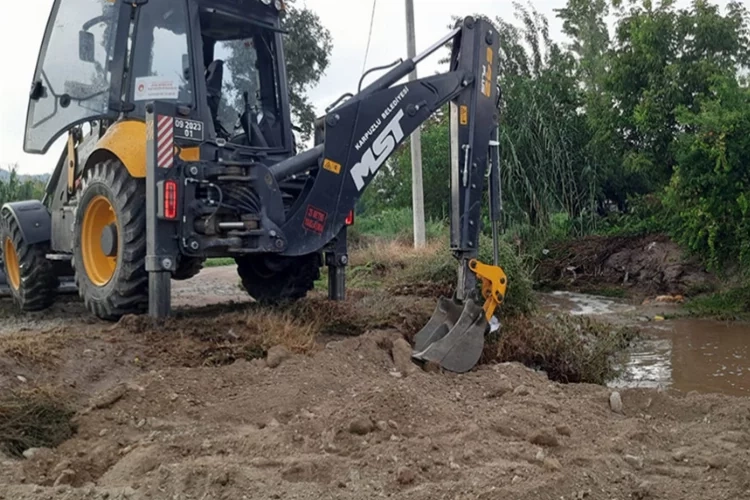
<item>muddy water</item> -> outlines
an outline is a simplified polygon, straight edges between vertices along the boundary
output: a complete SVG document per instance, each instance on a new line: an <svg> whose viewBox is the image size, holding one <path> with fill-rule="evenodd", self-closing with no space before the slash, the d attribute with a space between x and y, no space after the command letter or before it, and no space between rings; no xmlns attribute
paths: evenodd
<svg viewBox="0 0 750 500"><path fill-rule="evenodd" d="M621 378L610 384L615 387L628 387L671 388L687 392L691 391L719 393L741 396L750 396L750 323L726 323L717 321L686 318L662 321L654 320L659 315L679 312L679 307L674 305L652 306L635 306L620 300L569 293L554 293L543 297L543 308L549 311L564 311L579 315L586 315L623 324L639 325L643 330L644 339L638 341L632 348L629 361Z"/></svg>

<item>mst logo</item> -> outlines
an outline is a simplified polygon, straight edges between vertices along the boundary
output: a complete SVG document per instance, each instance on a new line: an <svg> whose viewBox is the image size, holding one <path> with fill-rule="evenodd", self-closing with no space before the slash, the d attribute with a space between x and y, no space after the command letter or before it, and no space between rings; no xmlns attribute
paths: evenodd
<svg viewBox="0 0 750 500"><path fill-rule="evenodd" d="M365 182L365 178L370 175L375 174L385 161L388 156L393 152L396 146L404 137L404 133L400 122L404 115L403 108L396 113L392 120L375 140L372 145L364 154L361 160L351 168L351 175L359 192L363 189Z"/></svg>

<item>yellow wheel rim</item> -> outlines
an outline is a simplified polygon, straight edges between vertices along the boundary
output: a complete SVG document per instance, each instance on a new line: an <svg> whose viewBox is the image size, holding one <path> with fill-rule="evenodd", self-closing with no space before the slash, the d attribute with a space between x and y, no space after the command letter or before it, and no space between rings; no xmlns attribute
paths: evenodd
<svg viewBox="0 0 750 500"><path fill-rule="evenodd" d="M10 237L6 237L4 242L3 253L6 270L8 274L7 276L10 286L15 290L19 290L21 281L19 261L13 242Z"/></svg>
<svg viewBox="0 0 750 500"><path fill-rule="evenodd" d="M101 241L102 235L106 227L112 224L116 224L117 220L114 209L107 198L101 195L94 198L87 207L83 219L81 239L81 246L84 268L89 279L96 286L105 286L113 278L117 264L117 255L111 256L106 255L102 247ZM119 239L119 228L118 230L118 241Z"/></svg>

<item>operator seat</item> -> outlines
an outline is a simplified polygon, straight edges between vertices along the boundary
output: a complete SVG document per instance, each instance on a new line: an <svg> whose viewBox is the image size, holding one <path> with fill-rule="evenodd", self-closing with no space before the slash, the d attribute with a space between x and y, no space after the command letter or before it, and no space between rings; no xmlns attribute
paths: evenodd
<svg viewBox="0 0 750 500"><path fill-rule="evenodd" d="M206 71L206 84L208 104L217 133L221 128L219 118L219 107L222 95L223 71L224 60L217 59L210 63Z"/></svg>

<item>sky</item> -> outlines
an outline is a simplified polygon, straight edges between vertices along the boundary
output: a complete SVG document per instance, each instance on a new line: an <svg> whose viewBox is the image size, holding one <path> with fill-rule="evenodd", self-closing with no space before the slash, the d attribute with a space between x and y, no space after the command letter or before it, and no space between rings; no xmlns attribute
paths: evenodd
<svg viewBox="0 0 750 500"><path fill-rule="evenodd" d="M65 143L63 138L44 155L25 155L22 145L28 95L39 47L53 0L24 0L23 6L10 15L0 16L0 67L7 68L0 81L0 167L18 163L21 174L38 174L51 172ZM324 26L330 30L333 40L331 63L319 83L309 94L319 114L342 94L356 91L364 62L373 4L372 0L297 0L297 4L307 6L318 14ZM447 34L452 15L463 16L479 13L492 17L514 15L511 0L414 0L416 24L417 54ZM371 44L367 61L369 67L391 63L401 57L406 58L405 0L377 0ZM557 41L565 41L561 32L562 24L555 16L554 10L564 7L566 0L535 0L532 5L549 20L551 38ZM440 52L417 67L420 76L431 74L440 69L437 61L444 53Z"/></svg>

